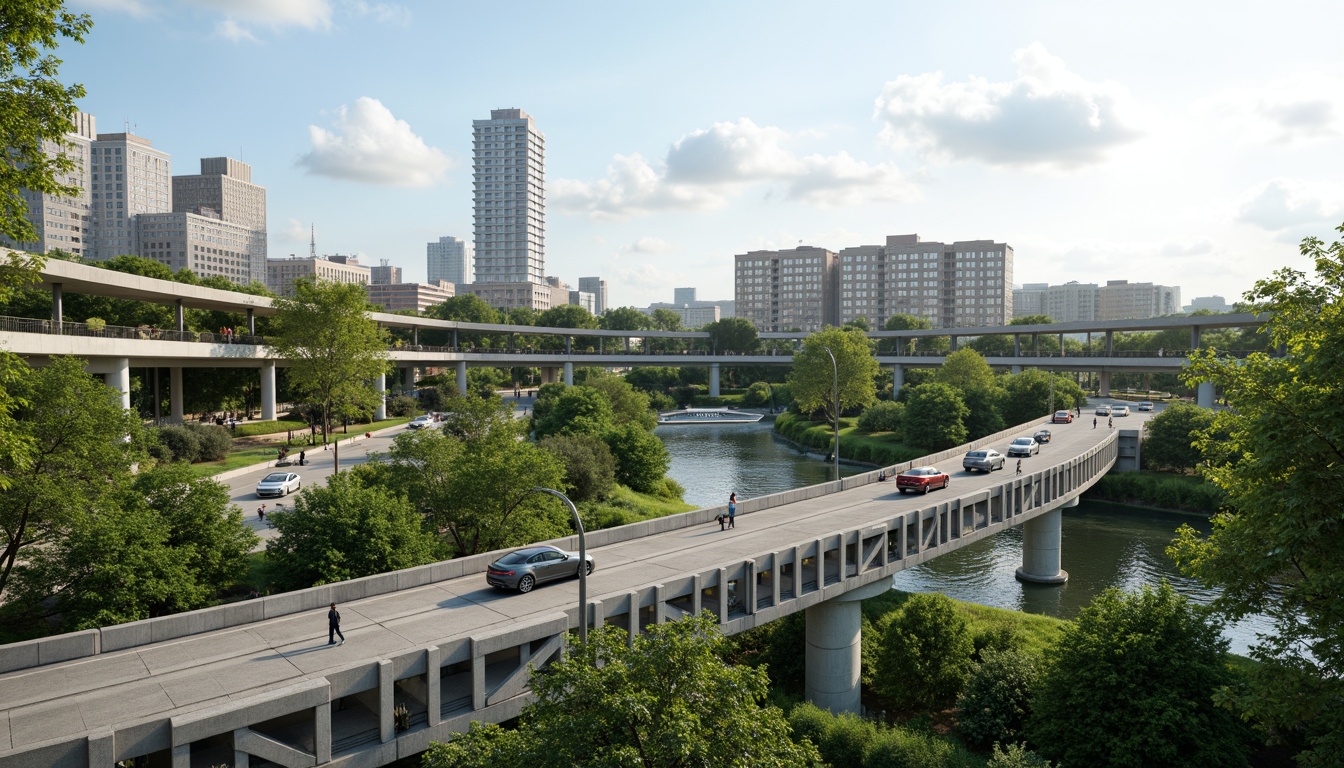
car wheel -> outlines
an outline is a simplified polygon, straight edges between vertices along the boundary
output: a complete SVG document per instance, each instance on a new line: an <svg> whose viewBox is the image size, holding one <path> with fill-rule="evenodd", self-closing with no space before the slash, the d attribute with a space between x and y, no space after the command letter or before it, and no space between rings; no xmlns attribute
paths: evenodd
<svg viewBox="0 0 1344 768"><path fill-rule="evenodd" d="M942 487L943 489L947 489L950 485L950 476L945 478L944 483Z"/></svg>
<svg viewBox="0 0 1344 768"><path fill-rule="evenodd" d="M898 488L898 492L902 495L906 495L907 489L902 487L903 488Z"/></svg>
<svg viewBox="0 0 1344 768"><path fill-rule="evenodd" d="M586 574L590 575L593 572L594 566L592 562L588 562L586 566Z"/></svg>
<svg viewBox="0 0 1344 768"><path fill-rule="evenodd" d="M929 493L930 489L930 484L927 483L923 485L922 493L926 495Z"/></svg>
<svg viewBox="0 0 1344 768"><path fill-rule="evenodd" d="M524 575L520 580L517 587L520 593L527 593L531 591L535 585L535 578L530 574L528 575Z"/></svg>

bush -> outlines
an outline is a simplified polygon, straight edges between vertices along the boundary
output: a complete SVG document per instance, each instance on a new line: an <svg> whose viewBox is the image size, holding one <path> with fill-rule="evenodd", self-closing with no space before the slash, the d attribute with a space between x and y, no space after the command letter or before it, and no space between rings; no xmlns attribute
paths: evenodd
<svg viewBox="0 0 1344 768"><path fill-rule="evenodd" d="M973 765L969 755L951 743L934 735L898 727L879 731L869 745L861 764L865 768L954 768Z"/></svg>
<svg viewBox="0 0 1344 768"><path fill-rule="evenodd" d="M596 436L585 434L573 435L553 435L540 440L539 447L557 456L565 466L565 492L574 502L597 501L607 497L615 483L616 462L608 446Z"/></svg>
<svg viewBox="0 0 1344 768"><path fill-rule="evenodd" d="M395 396L387 400L387 412L389 416L398 417L409 416L417 410L419 405L416 399L412 397L403 395L401 396Z"/></svg>
<svg viewBox="0 0 1344 768"><path fill-rule="evenodd" d="M1020 651L999 651L990 649L985 651L983 659L977 666L958 704L960 711L958 729L967 744L983 748L999 742L1018 738L1030 713L1032 687L1038 675L1036 658Z"/></svg>
<svg viewBox="0 0 1344 768"><path fill-rule="evenodd" d="M232 438L228 430L224 427L212 425L193 425L186 426L197 439L199 446L197 461L206 462L223 460L227 455L232 445Z"/></svg>
<svg viewBox="0 0 1344 768"><path fill-rule="evenodd" d="M1051 762L1027 749L1024 744L1017 743L1011 744L1005 749L996 743L993 747L991 758L985 763L985 768L1052 768Z"/></svg>
<svg viewBox="0 0 1344 768"><path fill-rule="evenodd" d="M865 410L859 418L858 423L858 428L869 433L878 432L895 432L899 429L901 416L905 406L900 403L889 401L882 401Z"/></svg>
<svg viewBox="0 0 1344 768"><path fill-rule="evenodd" d="M741 401L741 406L749 408L755 408L766 407L770 405L771 385L764 382L755 382L749 386Z"/></svg>
<svg viewBox="0 0 1344 768"><path fill-rule="evenodd" d="M874 684L893 709L903 712L926 712L944 709L955 702L970 674L973 642L965 620L957 611L952 600L942 594L913 594L899 610L887 616L881 625L882 641L876 666Z"/></svg>
<svg viewBox="0 0 1344 768"><path fill-rule="evenodd" d="M669 457L665 446L660 439L637 424L626 423L605 434L604 438L617 462L616 474L617 480L631 489L644 493L656 493L667 488L663 481L668 469Z"/></svg>
<svg viewBox="0 0 1344 768"><path fill-rule="evenodd" d="M159 440L168 451L172 460L192 463L198 460L201 450L200 442L194 431L184 426L164 426L157 430Z"/></svg>

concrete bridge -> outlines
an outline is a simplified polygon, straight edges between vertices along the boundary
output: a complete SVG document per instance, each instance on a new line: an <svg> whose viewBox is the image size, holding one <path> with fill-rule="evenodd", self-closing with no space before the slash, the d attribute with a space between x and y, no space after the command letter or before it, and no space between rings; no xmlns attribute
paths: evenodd
<svg viewBox="0 0 1344 768"><path fill-rule="evenodd" d="M596 562L586 606L578 606L576 582L557 582L524 594L502 593L486 586L484 572L494 553L156 619L0 647L0 766L106 766L135 756L172 768L265 761L285 766L380 766L423 750L478 721L501 722L515 717L530 700L529 675L559 656L580 620L621 627L633 638L650 625L709 610L725 633L737 633L797 611L806 611L808 698L836 712L859 709L860 614L858 601L889 589L892 574L1019 524L1025 531L1020 579L1059 584L1068 577L1061 569L1061 511L1113 466L1137 466L1142 414L1113 430L1076 423L1051 427L1055 439L1024 464L1024 473L967 474L959 466L965 449L998 446L1040 425L1023 425L913 463L938 465L952 474L957 485L923 496L904 497L873 473L741 502L736 530L719 531L715 507L590 534L588 547ZM340 604L348 643L326 646L325 607L333 600ZM398 730L394 713L402 705L409 711L409 729ZM553 542L572 549L573 537Z"/></svg>

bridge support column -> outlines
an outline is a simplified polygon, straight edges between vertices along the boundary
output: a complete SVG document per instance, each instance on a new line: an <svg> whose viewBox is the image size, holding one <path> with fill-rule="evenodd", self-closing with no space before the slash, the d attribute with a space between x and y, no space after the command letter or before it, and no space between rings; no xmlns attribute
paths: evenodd
<svg viewBox="0 0 1344 768"><path fill-rule="evenodd" d="M415 387L415 366L406 366L401 368L401 383L403 391L408 390L413 390Z"/></svg>
<svg viewBox="0 0 1344 768"><path fill-rule="evenodd" d="M1042 584L1064 584L1069 576L1061 567L1062 509L1056 509L1023 523L1023 565L1016 570L1015 576L1019 581ZM1076 506L1078 502L1076 497L1064 506Z"/></svg>
<svg viewBox="0 0 1344 768"><path fill-rule="evenodd" d="M121 394L121 407L128 410L131 406L130 397L130 367L128 358L118 358L113 360L113 370L107 374L105 380L107 387Z"/></svg>
<svg viewBox="0 0 1344 768"><path fill-rule="evenodd" d="M276 368L274 360L265 360L261 369L261 400L262 420L271 421L276 420Z"/></svg>
<svg viewBox="0 0 1344 768"><path fill-rule="evenodd" d="M806 608L806 639L805 658L806 698L816 705L837 714L846 712L861 714L860 674L861 670L861 601L883 593L891 588L891 579L882 579Z"/></svg>
<svg viewBox="0 0 1344 768"><path fill-rule="evenodd" d="M1022 365L1011 365L1011 373L1015 375L1022 373Z"/></svg>
<svg viewBox="0 0 1344 768"><path fill-rule="evenodd" d="M563 364L563 380L566 386L573 386L573 363L568 361Z"/></svg>
<svg viewBox="0 0 1344 768"><path fill-rule="evenodd" d="M709 377L709 396L717 398L720 394L720 363L711 363Z"/></svg>
<svg viewBox="0 0 1344 768"><path fill-rule="evenodd" d="M456 365L456 375L458 394L465 396L468 390L467 373L467 366L466 361L458 361Z"/></svg>
<svg viewBox="0 0 1344 768"><path fill-rule="evenodd" d="M63 319L63 291L61 283L52 283L52 319L54 323L54 330L56 334L62 333L61 326Z"/></svg>
<svg viewBox="0 0 1344 768"><path fill-rule="evenodd" d="M387 419L387 410L386 373L380 373L375 380L375 388L378 394L378 403L374 414L375 421L381 421Z"/></svg>
<svg viewBox="0 0 1344 768"><path fill-rule="evenodd" d="M896 399L904 385L904 374L903 365L898 363L893 365L893 387L892 400Z"/></svg>
<svg viewBox="0 0 1344 768"><path fill-rule="evenodd" d="M169 368L170 408L170 421L175 424L181 424L184 420L184 402L183 369L179 366Z"/></svg>
<svg viewBox="0 0 1344 768"><path fill-rule="evenodd" d="M1197 384L1196 397L1196 403L1199 407L1207 409L1213 409L1215 405L1215 388L1213 382L1205 381Z"/></svg>
<svg viewBox="0 0 1344 768"><path fill-rule="evenodd" d="M1111 376L1110 371L1104 370L1099 372L1099 396L1105 398L1110 397L1110 384Z"/></svg>
<svg viewBox="0 0 1344 768"><path fill-rule="evenodd" d="M175 316L176 330L180 333L186 332L185 331L184 305L182 299L177 299L175 306Z"/></svg>

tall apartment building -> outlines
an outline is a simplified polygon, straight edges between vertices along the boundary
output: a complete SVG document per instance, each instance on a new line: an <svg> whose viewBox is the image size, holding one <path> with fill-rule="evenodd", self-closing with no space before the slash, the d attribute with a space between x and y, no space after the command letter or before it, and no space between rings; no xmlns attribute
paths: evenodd
<svg viewBox="0 0 1344 768"><path fill-rule="evenodd" d="M473 121L475 279L469 289L494 307L529 306L540 311L550 307L550 292L529 290L527 284L545 287L545 249L544 138L529 115L521 109L491 110L490 119ZM508 301L529 301L533 303L510 305Z"/></svg>
<svg viewBox="0 0 1344 768"><path fill-rule="evenodd" d="M311 257L300 258L292 256L284 259L267 259L266 285L273 292L282 296L293 295L293 285L296 280L308 277L314 277L318 280L338 283L368 285L370 281L370 268L357 264L357 259L351 256Z"/></svg>
<svg viewBox="0 0 1344 768"><path fill-rule="evenodd" d="M1125 280L1113 280L1102 286L1092 283L1071 282L1053 286L1042 283L1025 284L1014 292L1014 317L1024 317L1032 315L1047 315L1057 322L1121 320L1126 319L1144 319L1181 313L1179 287L1157 285L1150 283L1130 283Z"/></svg>
<svg viewBox="0 0 1344 768"><path fill-rule="evenodd" d="M390 265L388 259L382 259L379 266L370 266L370 285L390 285L402 283L402 268L397 266Z"/></svg>
<svg viewBox="0 0 1344 768"><path fill-rule="evenodd" d="M266 202L266 188L252 183L252 170L249 164L227 157L215 157L200 159L201 173L196 175L181 175L172 177L172 211L177 212L200 213L206 209L215 211L223 221L244 226L262 233L264 238L267 227Z"/></svg>
<svg viewBox="0 0 1344 768"><path fill-rule="evenodd" d="M1217 295L1205 297L1198 297L1192 300L1191 304L1183 307L1183 312L1190 313L1201 310L1206 310L1217 313L1231 312L1235 307L1227 303L1224 297Z"/></svg>
<svg viewBox="0 0 1344 768"><path fill-rule="evenodd" d="M239 285L248 285L253 282L267 283L266 231L226 221L210 208L201 208L201 213L174 212L137 214L134 219L134 252L138 255L159 261L174 270L189 269L200 277L221 276Z"/></svg>
<svg viewBox="0 0 1344 768"><path fill-rule="evenodd" d="M172 180L169 154L154 148L149 140L130 133L96 134L90 149L90 192L89 245L84 256L94 260L105 260L133 251L136 238L133 217L138 214L172 212Z"/></svg>
<svg viewBox="0 0 1344 768"><path fill-rule="evenodd" d="M471 244L453 236L441 236L438 241L428 243L426 248L427 262L427 280L432 284L438 281L445 281L458 285L463 285L474 281L473 255L474 250Z"/></svg>
<svg viewBox="0 0 1344 768"><path fill-rule="evenodd" d="M62 184L79 188L75 195L66 197L25 189L21 190L27 209L27 216L36 233L36 239L30 242L18 243L0 235L0 245L41 254L57 249L79 256L86 256L88 251L91 171L90 156L92 143L96 135L95 116L77 111L72 117L71 130L66 133L64 146L52 141L43 141L43 152L52 158L61 153L74 161L75 167L68 173L58 179Z"/></svg>
<svg viewBox="0 0 1344 768"><path fill-rule="evenodd" d="M682 288L674 288L674 296L673 303L679 305L690 305L695 304L697 300L696 296L697 292L695 287L684 287Z"/></svg>
<svg viewBox="0 0 1344 768"><path fill-rule="evenodd" d="M777 251L754 251L735 256L735 307L737 316L750 319L759 331L820 330L827 325L839 325L837 300L838 254L822 248L801 246L793 250Z"/></svg>
<svg viewBox="0 0 1344 768"><path fill-rule="evenodd" d="M580 290L570 290L568 293L568 303L574 305L579 306L587 310L591 314L597 315L595 308L596 304L594 294Z"/></svg>
<svg viewBox="0 0 1344 768"><path fill-rule="evenodd" d="M578 282L579 291L592 294L594 299L593 315L603 315L609 307L608 303L607 282L599 277L580 277Z"/></svg>

